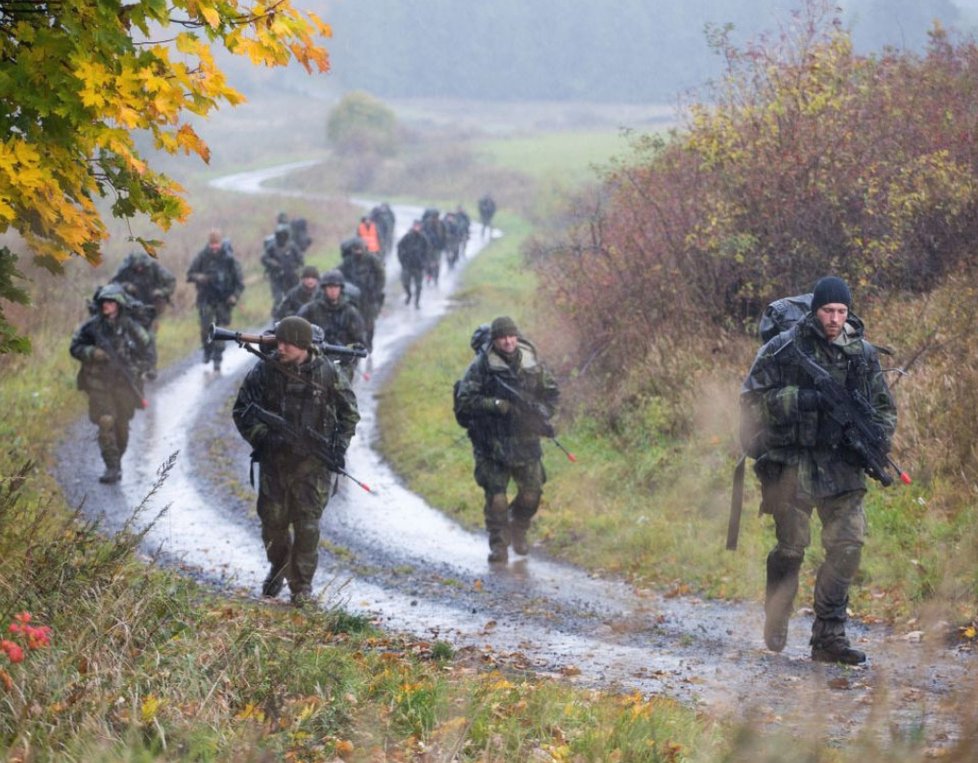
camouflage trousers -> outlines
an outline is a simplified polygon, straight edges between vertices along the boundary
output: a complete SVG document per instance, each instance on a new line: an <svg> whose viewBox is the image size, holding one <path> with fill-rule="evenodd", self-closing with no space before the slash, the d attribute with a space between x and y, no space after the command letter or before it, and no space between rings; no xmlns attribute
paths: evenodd
<svg viewBox="0 0 978 763"><path fill-rule="evenodd" d="M131 401L112 391L95 389L89 389L88 393L89 399L89 420L98 426L98 443L104 463L109 467L118 467L122 456L126 452L129 436L129 423L133 416L135 409Z"/></svg>
<svg viewBox="0 0 978 763"><path fill-rule="evenodd" d="M310 593L313 578L318 562L318 551L320 536L320 519L328 501L334 475L318 463L283 464L274 459L261 464L257 512L262 524L262 538L268 560L275 570L283 571L292 593Z"/></svg>
<svg viewBox="0 0 978 763"><path fill-rule="evenodd" d="M476 483L483 489L485 496L484 517L490 545L500 544L509 545L509 522L526 529L538 509L547 475L540 459L513 465L509 465L476 454L474 475ZM511 480L517 484L517 494L510 503L507 499L507 490Z"/></svg>
<svg viewBox="0 0 978 763"><path fill-rule="evenodd" d="M203 302L197 304L199 317L201 341L204 352L204 358L205 362L213 360L219 365L224 351L224 342L219 341L215 342L210 340L209 336L211 323L224 327L230 325L232 307L223 302Z"/></svg>
<svg viewBox="0 0 978 763"><path fill-rule="evenodd" d="M837 495L816 499L801 489L796 466L784 465L779 474L769 473L761 477L762 510L774 517L777 543L768 556L768 569L791 570L795 576L811 540L811 513L815 508L822 524L821 540L826 556L817 573L814 595L814 612L819 620L845 622L849 588L858 570L866 528L866 519L862 503L866 490L849 491Z"/></svg>

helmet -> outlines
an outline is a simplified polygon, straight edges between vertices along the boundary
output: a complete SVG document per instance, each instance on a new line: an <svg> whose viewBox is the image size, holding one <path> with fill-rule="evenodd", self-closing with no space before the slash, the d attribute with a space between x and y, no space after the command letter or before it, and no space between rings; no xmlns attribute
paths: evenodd
<svg viewBox="0 0 978 763"><path fill-rule="evenodd" d="M98 305L105 301L114 301L121 307L125 307L129 305L129 300L123 287L118 283L113 282L106 285L97 290L95 297L95 301Z"/></svg>
<svg viewBox="0 0 978 763"><path fill-rule="evenodd" d="M290 226L286 223L280 223L276 226L274 234L277 241L282 242L286 241L290 235Z"/></svg>
<svg viewBox="0 0 978 763"><path fill-rule="evenodd" d="M319 286L324 287L330 285L338 285L343 287L346 282L342 273L339 269L332 269L322 274L319 280Z"/></svg>
<svg viewBox="0 0 978 763"><path fill-rule="evenodd" d="M145 267L149 265L151 260L149 254L142 250L135 250L128 255L129 266L138 267Z"/></svg>
<svg viewBox="0 0 978 763"><path fill-rule="evenodd" d="M302 349L308 349L312 346L313 336L313 326L306 320L297 316L288 316L275 325L275 336L278 341L286 342Z"/></svg>
<svg viewBox="0 0 978 763"><path fill-rule="evenodd" d="M286 212L280 211L277 216L276 221L279 225L280 224L288 223L288 216Z"/></svg>

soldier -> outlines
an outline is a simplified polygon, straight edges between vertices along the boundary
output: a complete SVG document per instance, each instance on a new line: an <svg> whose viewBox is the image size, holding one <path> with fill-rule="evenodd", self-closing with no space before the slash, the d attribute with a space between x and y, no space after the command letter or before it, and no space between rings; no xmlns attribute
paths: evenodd
<svg viewBox="0 0 978 763"><path fill-rule="evenodd" d="M317 295L319 280L319 272L315 266L306 266L302 271L299 283L285 294L282 300L275 309L273 316L277 321L288 316L297 314L302 306L314 299Z"/></svg>
<svg viewBox="0 0 978 763"><path fill-rule="evenodd" d="M164 312L176 285L176 278L170 271L143 250L130 252L110 282L119 283L127 293L144 304L152 306L154 311L154 317L150 326L151 332L155 334L158 329L159 319Z"/></svg>
<svg viewBox="0 0 978 763"><path fill-rule="evenodd" d="M262 595L274 599L288 581L293 605L302 606L310 600L313 577L317 566L321 515L328 501L334 476L330 469L345 466L345 455L359 419L355 396L343 375L337 372L332 363L317 352L312 342L312 326L302 318L290 315L276 326L277 349L267 359L259 360L243 381L233 408L233 418L238 431L254 449L253 458L261 465L257 510L262 525L262 538L270 568L262 586ZM294 432L312 432L320 443L325 443L325 455L263 422L256 407L281 418Z"/></svg>
<svg viewBox="0 0 978 763"><path fill-rule="evenodd" d="M478 200L478 208L480 216L480 220L482 225L481 236L484 239L488 230L491 234L491 228L492 220L496 211L496 204L492 196L488 193Z"/></svg>
<svg viewBox="0 0 978 763"><path fill-rule="evenodd" d="M299 271L304 265L304 255L292 240L289 223L283 222L277 225L273 236L267 237L264 242L264 249L261 260L270 284L273 309L280 303L285 293L299 283Z"/></svg>
<svg viewBox="0 0 978 763"><path fill-rule="evenodd" d="M412 282L414 286L413 296L416 309L420 307L419 303L424 272L429 258L430 245L421 228L421 221L415 220L411 228L399 241L397 247L397 255L401 268L401 280L405 293L405 305L410 304L412 297Z"/></svg>
<svg viewBox="0 0 978 763"><path fill-rule="evenodd" d="M89 420L98 426L98 441L105 468L98 481L106 484L117 483L121 478L121 459L127 447L130 421L136 408L144 408L141 375L155 365L155 351L149 332L127 314L128 297L120 284L108 284L96 294L97 313L82 324L73 335L70 347L70 354L82 364L77 378L78 388L89 395Z"/></svg>
<svg viewBox="0 0 978 763"><path fill-rule="evenodd" d="M536 348L520 334L514 321L508 317L498 317L490 324L490 345L480 349L459 383L456 402L457 416L465 419L474 450L475 480L485 493L484 517L489 539L489 562L502 563L507 561L510 542L518 555L528 554L527 530L538 509L546 476L541 457L540 436L554 436L554 429L550 423L559 395L555 379L541 363ZM517 495L508 503L507 489L511 479L517 483Z"/></svg>
<svg viewBox="0 0 978 763"><path fill-rule="evenodd" d="M378 235L380 242L381 256L385 258L391 251L393 247L393 239L396 222L395 216L389 204L385 202L371 210L370 217L377 227Z"/></svg>
<svg viewBox="0 0 978 763"><path fill-rule="evenodd" d="M421 229L429 245L427 262L425 266L426 280L437 285L439 280L441 258L447 244L447 233L445 223L440 217L439 210L432 208L424 210L421 222Z"/></svg>
<svg viewBox="0 0 978 763"><path fill-rule="evenodd" d="M755 470L761 483L762 511L774 516L777 543L768 556L764 635L767 648L780 653L786 645L788 625L798 584L799 571L810 540L811 509L817 509L821 522L825 559L817 573L814 592L814 620L811 639L811 656L814 661L858 664L865 661L865 653L851 647L845 631L849 587L859 567L866 525L862 502L866 489L862 466L843 441L843 430L826 412L826 403L803 364L802 355L809 357L849 391L858 391L872 405L874 421L890 440L896 424L896 408L882 374L876 349L863 338L863 324L851 311L851 293L845 281L829 275L815 284L810 312L794 326L767 342L759 351L741 390L744 450L756 459Z"/></svg>
<svg viewBox="0 0 978 763"><path fill-rule="evenodd" d="M209 337L210 325L226 326L230 324L232 307L236 305L244 288L244 283L241 268L227 242L222 242L220 230L215 229L210 232L207 246L196 255L187 273L187 281L195 284L197 289L197 300L204 364L213 361L214 372L220 372L221 363L224 347L223 342L212 342Z"/></svg>
<svg viewBox="0 0 978 763"><path fill-rule="evenodd" d="M321 294L300 309L298 316L323 329L325 343L348 346L355 345L365 346L366 339L363 319L357 308L344 298L344 276L337 268L324 273L320 279ZM352 381L356 366L357 358L344 358L339 362L348 380Z"/></svg>
<svg viewBox="0 0 978 763"><path fill-rule="evenodd" d="M361 216L357 229L356 236L363 241L367 252L377 255L380 254L381 248L378 227L374 220L367 216Z"/></svg>
<svg viewBox="0 0 978 763"><path fill-rule="evenodd" d="M345 251L339 269L345 278L359 290L358 308L363 319L366 345L368 349L372 349L372 342L376 320L385 301L386 270L383 259L377 254L372 253L363 246L351 246L348 255Z"/></svg>

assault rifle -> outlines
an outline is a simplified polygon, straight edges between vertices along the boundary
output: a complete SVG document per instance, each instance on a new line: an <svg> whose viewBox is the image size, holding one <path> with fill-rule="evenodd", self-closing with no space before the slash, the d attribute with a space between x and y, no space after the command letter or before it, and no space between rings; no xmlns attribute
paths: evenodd
<svg viewBox="0 0 978 763"><path fill-rule="evenodd" d="M849 390L833 378L830 373L820 366L796 345L796 351L801 360L802 367L812 380L823 402L822 411L843 429L842 444L856 454L866 473L885 487L893 483L893 478L886 469L893 468L904 484L911 484L911 477L897 465L888 454L888 446L883 428L873 420L874 408L858 390Z"/></svg>
<svg viewBox="0 0 978 763"><path fill-rule="evenodd" d="M301 428L294 427L283 418L254 403L250 403L245 410L244 416L253 415L256 419L281 436L299 451L311 453L324 462L329 469L348 478L368 493L374 493L366 484L358 480L343 468L337 464L332 445L326 438L308 426Z"/></svg>
<svg viewBox="0 0 978 763"><path fill-rule="evenodd" d="M142 389L136 378L111 343L108 338L96 331L95 336L96 347L104 351L108 357L110 365L115 369L122 378L136 408L143 409L148 408L148 400L144 397Z"/></svg>
<svg viewBox="0 0 978 763"><path fill-rule="evenodd" d="M501 392L500 396L516 406L520 415L525 416L529 419L534 432L539 435L550 439L567 457L569 461L576 462L576 456L565 448L556 438L554 428L547 419L546 413L542 410L540 404L533 403L526 399L523 393L494 374L493 379L495 384Z"/></svg>
<svg viewBox="0 0 978 763"><path fill-rule="evenodd" d="M209 335L210 341L234 341L241 345L247 344L270 345L275 345L277 341L275 333L250 334L220 327L215 324L211 324ZM319 351L325 354L341 357L356 358L365 358L368 354L367 349L359 346L351 347L326 343L321 328L313 325L313 341Z"/></svg>

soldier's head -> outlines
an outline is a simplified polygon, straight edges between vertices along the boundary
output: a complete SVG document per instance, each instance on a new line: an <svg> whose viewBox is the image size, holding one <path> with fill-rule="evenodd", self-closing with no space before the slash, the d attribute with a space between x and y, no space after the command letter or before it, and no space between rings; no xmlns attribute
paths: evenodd
<svg viewBox="0 0 978 763"><path fill-rule="evenodd" d="M276 226L274 234L277 245L284 245L289 240L290 234L290 229L288 224L284 223L280 223Z"/></svg>
<svg viewBox="0 0 978 763"><path fill-rule="evenodd" d="M281 210L277 215L276 219L276 223L279 224L288 223L289 219L287 213Z"/></svg>
<svg viewBox="0 0 978 763"><path fill-rule="evenodd" d="M304 288L310 292L315 289L319 281L319 273L317 267L309 265L304 268L301 274L301 281Z"/></svg>
<svg viewBox="0 0 978 763"><path fill-rule="evenodd" d="M817 281L813 289L813 295L811 309L829 341L836 339L841 333L847 320L852 301L851 293L847 284L842 279L835 276L825 276Z"/></svg>
<svg viewBox="0 0 978 763"><path fill-rule="evenodd" d="M517 348L519 333L518 328L513 319L507 316L500 316L493 320L490 329L490 335L494 348L505 354L512 354Z"/></svg>
<svg viewBox="0 0 978 763"><path fill-rule="evenodd" d="M220 229L214 228L209 232L208 239L208 249L213 253L220 251L222 244L222 235Z"/></svg>
<svg viewBox="0 0 978 763"><path fill-rule="evenodd" d="M313 332L312 325L303 318L296 316L289 316L280 321L275 327L276 342L279 359L286 364L297 364L305 361L313 344Z"/></svg>
<svg viewBox="0 0 978 763"><path fill-rule="evenodd" d="M98 290L95 299L98 305L100 314L109 319L114 319L128 303L125 291L121 285L117 283L110 283Z"/></svg>
<svg viewBox="0 0 978 763"><path fill-rule="evenodd" d="M144 250L135 250L129 254L129 259L130 265L136 272L141 272L150 266L150 257Z"/></svg>
<svg viewBox="0 0 978 763"><path fill-rule="evenodd" d="M319 279L319 283L325 297L330 303L337 303L341 297L344 286L344 277L342 273L339 269L331 269L323 274Z"/></svg>

